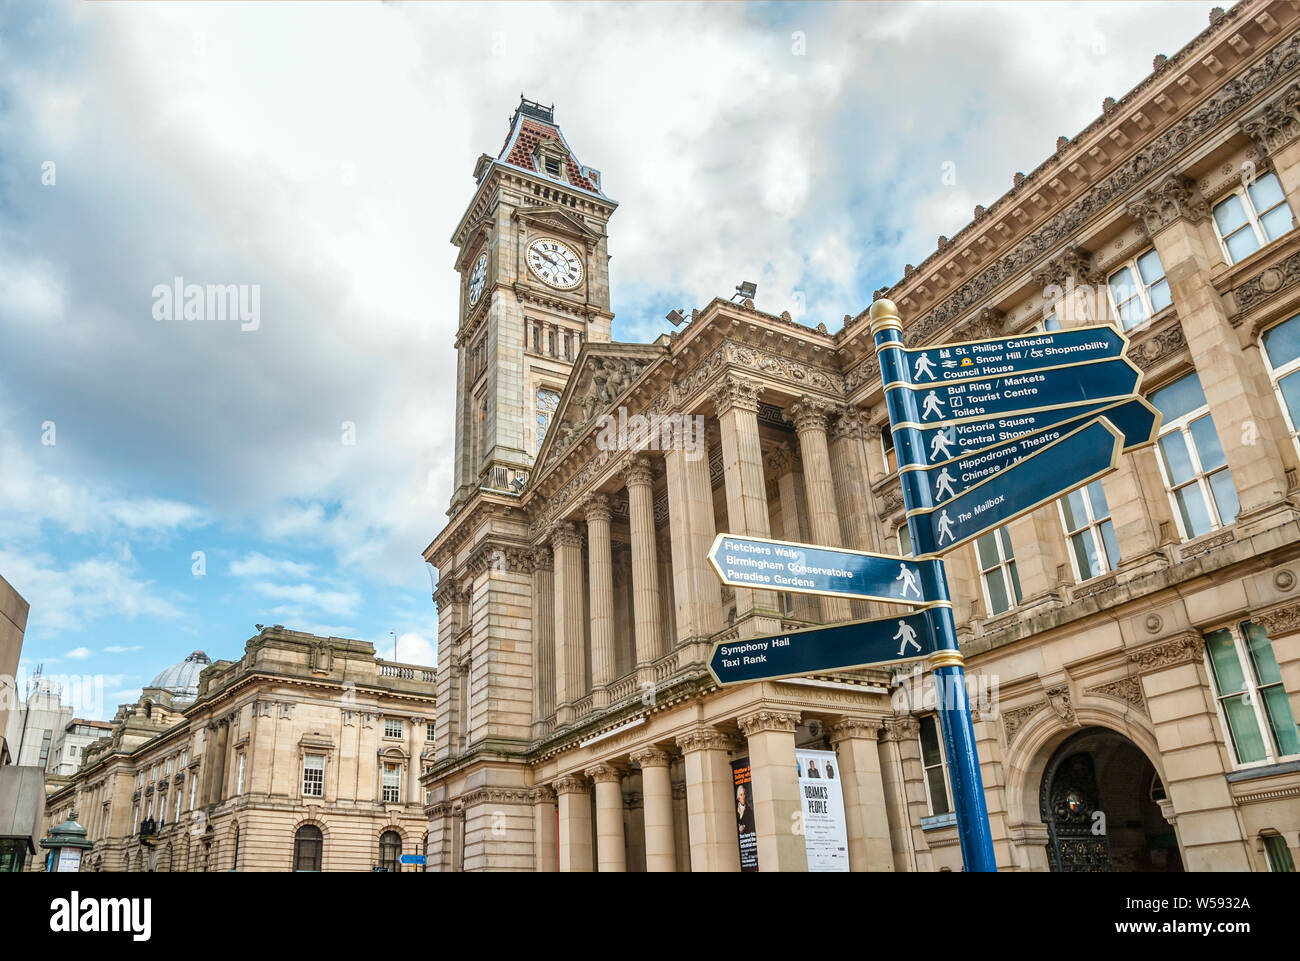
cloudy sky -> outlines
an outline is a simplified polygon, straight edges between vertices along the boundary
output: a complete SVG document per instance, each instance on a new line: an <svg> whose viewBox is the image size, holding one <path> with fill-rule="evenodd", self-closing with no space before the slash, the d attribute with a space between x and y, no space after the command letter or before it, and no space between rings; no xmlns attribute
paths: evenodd
<svg viewBox="0 0 1300 961"><path fill-rule="evenodd" d="M0 573L32 603L23 663L56 674L103 676L102 716L192 649L236 659L257 622L365 639L405 661L433 663L436 614L420 552L442 525L450 491L457 282L448 238L471 195L476 157L499 150L519 94L550 104L579 160L602 171L606 192L622 204L610 226L615 340L647 340L661 331L668 308L701 305L745 279L759 282L758 307L836 328L915 262L1035 166L1147 73L1155 53L1172 54L1206 25L1210 4L600 5L16 3L0 0ZM189 283L258 285L261 321L155 319L155 286Z"/></svg>

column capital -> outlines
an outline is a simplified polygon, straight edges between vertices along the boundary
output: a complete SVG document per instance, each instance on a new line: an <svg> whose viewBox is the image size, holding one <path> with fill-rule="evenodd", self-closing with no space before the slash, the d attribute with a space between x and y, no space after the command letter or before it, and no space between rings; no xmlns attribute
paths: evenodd
<svg viewBox="0 0 1300 961"><path fill-rule="evenodd" d="M629 760L638 764L641 768L654 767L667 767L672 763L673 757L668 752L656 747L648 747L631 752Z"/></svg>
<svg viewBox="0 0 1300 961"><path fill-rule="evenodd" d="M580 547L582 543L582 536L571 521L560 521L552 529L549 534L549 539L554 549L562 547Z"/></svg>
<svg viewBox="0 0 1300 961"><path fill-rule="evenodd" d="M606 763L601 763L585 769L584 774L595 783L619 783L625 775L625 770L617 765Z"/></svg>
<svg viewBox="0 0 1300 961"><path fill-rule="evenodd" d="M826 401L819 398L804 395L787 409L786 417L794 423L798 432L802 433L809 430L815 430L825 433L830 415L833 409L833 405Z"/></svg>
<svg viewBox="0 0 1300 961"><path fill-rule="evenodd" d="M911 716L898 716L884 719L883 724L886 741L901 741L919 737L920 724L918 718Z"/></svg>
<svg viewBox="0 0 1300 961"><path fill-rule="evenodd" d="M828 728L832 745L851 739L865 739L874 741L879 739L882 722L880 718L875 719L851 716L845 716L829 724Z"/></svg>
<svg viewBox="0 0 1300 961"><path fill-rule="evenodd" d="M649 458L643 455L639 455L629 458L621 472L625 483L628 488L636 486L652 486L654 478L654 473Z"/></svg>
<svg viewBox="0 0 1300 961"><path fill-rule="evenodd" d="M1071 282L1086 284L1099 280L1092 270L1092 254L1081 247L1069 247L1047 262L1031 275L1035 286L1042 288L1053 286L1064 288ZM1001 328L993 336L1001 334ZM977 325L981 318L976 318Z"/></svg>
<svg viewBox="0 0 1300 961"><path fill-rule="evenodd" d="M584 500L581 507L588 522L595 521L603 521L608 522L612 515L609 496L602 493L593 493Z"/></svg>
<svg viewBox="0 0 1300 961"><path fill-rule="evenodd" d="M832 437L837 440L865 436L869 425L865 423L866 412L848 405L835 408L836 415L832 429Z"/></svg>
<svg viewBox="0 0 1300 961"><path fill-rule="evenodd" d="M529 796L531 803L535 805L550 803L555 803L557 799L557 795L556 790L549 786L543 785L532 789Z"/></svg>
<svg viewBox="0 0 1300 961"><path fill-rule="evenodd" d="M736 720L747 738L756 734L768 732L782 732L793 733L798 726L801 716L798 712L786 712L768 709L761 709L740 717Z"/></svg>
<svg viewBox="0 0 1300 961"><path fill-rule="evenodd" d="M1202 197L1196 183L1190 178L1175 172L1167 175L1152 187L1142 192L1127 204L1125 213L1137 220L1148 238L1152 238L1164 228L1181 219L1196 224L1210 213L1208 205Z"/></svg>
<svg viewBox="0 0 1300 961"><path fill-rule="evenodd" d="M559 778L553 782L552 787L557 796L572 794L590 794L590 788L587 780L575 774L571 774Z"/></svg>
<svg viewBox="0 0 1300 961"><path fill-rule="evenodd" d="M1241 121L1240 128L1254 143L1262 157L1268 157L1300 137L1300 82L1289 86L1266 105Z"/></svg>
<svg viewBox="0 0 1300 961"><path fill-rule="evenodd" d="M751 380L733 375L725 375L718 384L709 392L717 413L720 417L734 409L745 410L756 414L758 410L758 400L764 389L763 385Z"/></svg>
<svg viewBox="0 0 1300 961"><path fill-rule="evenodd" d="M712 727L703 727L677 736L676 741L677 746L684 752L691 752L703 750L717 750L726 751L735 748L735 740L724 732Z"/></svg>
<svg viewBox="0 0 1300 961"><path fill-rule="evenodd" d="M533 549L532 569L534 573L541 572L549 572L554 570L554 558L553 551L544 547L539 546Z"/></svg>

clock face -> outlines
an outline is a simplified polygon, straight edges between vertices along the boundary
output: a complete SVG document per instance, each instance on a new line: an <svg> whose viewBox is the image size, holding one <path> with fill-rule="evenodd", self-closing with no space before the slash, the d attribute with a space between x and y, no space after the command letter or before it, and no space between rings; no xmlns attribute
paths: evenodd
<svg viewBox="0 0 1300 961"><path fill-rule="evenodd" d="M469 306L474 307L480 298L484 288L486 276L487 256L485 251L480 255L471 273L469 283Z"/></svg>
<svg viewBox="0 0 1300 961"><path fill-rule="evenodd" d="M527 262L531 272L548 285L560 289L571 289L577 286L582 279L583 273L582 262L574 251L564 243L554 239L538 239L529 244L527 252Z"/></svg>

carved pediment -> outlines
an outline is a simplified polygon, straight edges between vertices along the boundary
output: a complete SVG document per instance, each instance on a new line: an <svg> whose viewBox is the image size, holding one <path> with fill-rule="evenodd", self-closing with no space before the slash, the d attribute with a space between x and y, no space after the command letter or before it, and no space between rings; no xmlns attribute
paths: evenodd
<svg viewBox="0 0 1300 961"><path fill-rule="evenodd" d="M590 227L582 217L555 205L541 205L517 209L514 214L520 222L527 224L535 229L545 229L579 236L586 240L598 240L601 235Z"/></svg>
<svg viewBox="0 0 1300 961"><path fill-rule="evenodd" d="M561 457L583 429L600 415L611 412L636 381L662 352L662 348L651 345L588 342L584 344L575 363L538 457L538 464L547 465Z"/></svg>

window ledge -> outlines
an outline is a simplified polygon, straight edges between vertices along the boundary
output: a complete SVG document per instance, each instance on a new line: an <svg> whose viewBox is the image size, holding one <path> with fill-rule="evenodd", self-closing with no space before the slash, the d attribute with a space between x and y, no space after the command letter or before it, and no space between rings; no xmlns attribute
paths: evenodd
<svg viewBox="0 0 1300 961"><path fill-rule="evenodd" d="M1286 774L1300 772L1300 760L1292 760L1262 766L1242 769L1230 772L1225 775L1226 779L1229 783L1248 781Z"/></svg>
<svg viewBox="0 0 1300 961"><path fill-rule="evenodd" d="M954 811L944 814L924 816L920 819L921 827L923 831L929 831L956 825L956 817Z"/></svg>

